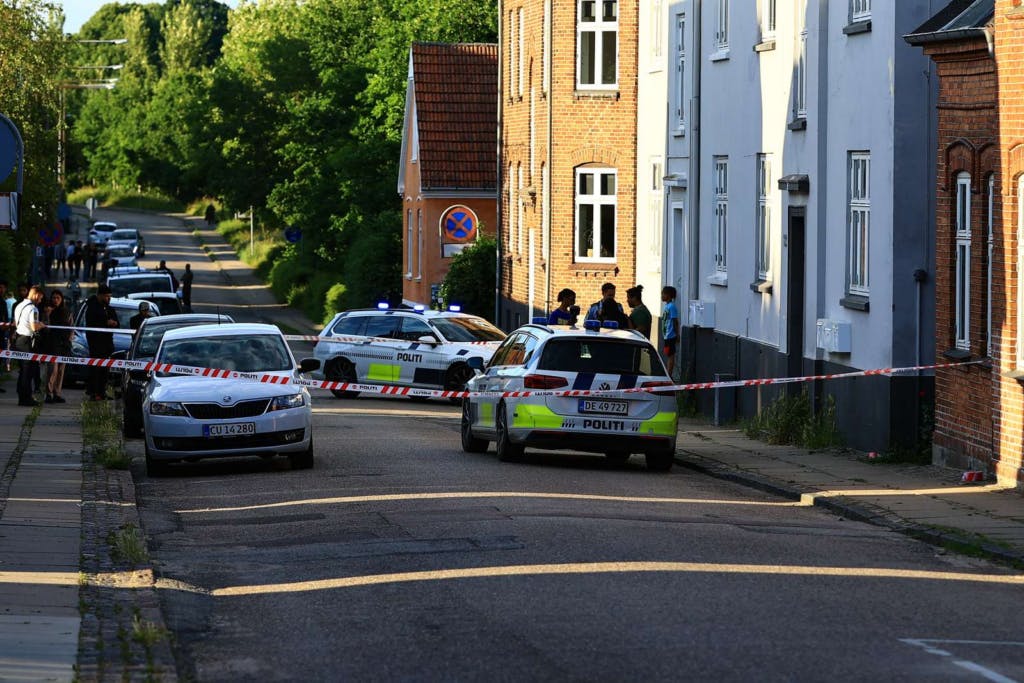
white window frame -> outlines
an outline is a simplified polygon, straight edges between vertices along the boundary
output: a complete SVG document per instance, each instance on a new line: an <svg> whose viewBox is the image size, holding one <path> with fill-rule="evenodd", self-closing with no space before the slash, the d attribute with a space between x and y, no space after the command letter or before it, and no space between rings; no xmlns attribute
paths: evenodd
<svg viewBox="0 0 1024 683"><path fill-rule="evenodd" d="M543 35L542 33L543 47L541 52L542 56L542 93L546 95L550 89L551 68L550 70L552 33L551 24L552 0L544 0Z"/></svg>
<svg viewBox="0 0 1024 683"><path fill-rule="evenodd" d="M410 207L407 211L406 262L407 267L405 275L406 279L411 279L413 274L414 243L414 232L413 211Z"/></svg>
<svg viewBox="0 0 1024 683"><path fill-rule="evenodd" d="M574 253L576 262L591 263L607 263L616 261L618 238L617 196L618 188L617 168L588 166L575 169L574 178ZM605 206L613 206L613 251L611 256L594 255L600 242L600 227L601 208ZM582 213L580 208L585 205L593 207L594 227L592 231L589 245L583 244L580 221ZM610 195L601 193L601 178L604 174L612 176L616 192ZM580 179L586 175L593 175L593 194L584 195L580 193ZM590 246L591 256L585 256L586 246Z"/></svg>
<svg viewBox="0 0 1024 683"><path fill-rule="evenodd" d="M649 8L649 23L650 29L649 46L650 50L649 55L649 71L660 71L663 67L664 42L663 27L663 0L651 0Z"/></svg>
<svg viewBox="0 0 1024 683"><path fill-rule="evenodd" d="M522 163L517 163L517 201L516 205L517 217L517 243L518 249L517 253L522 253L524 246L524 222L525 218L524 195L524 171Z"/></svg>
<svg viewBox="0 0 1024 683"><path fill-rule="evenodd" d="M971 175L966 172L959 172L956 178L954 203L955 213L954 291L954 336L956 349L970 350L970 315L971 301L970 292L971 270Z"/></svg>
<svg viewBox="0 0 1024 683"><path fill-rule="evenodd" d="M714 238L714 261L716 274L726 274L728 270L728 156L714 156L713 161L713 191L715 196L714 209Z"/></svg>
<svg viewBox="0 0 1024 683"><path fill-rule="evenodd" d="M678 13L675 20L675 66L676 70L675 79L675 130L677 134L684 134L687 116L686 81L686 66L685 39L686 17L685 13Z"/></svg>
<svg viewBox="0 0 1024 683"><path fill-rule="evenodd" d="M870 152L850 152L848 166L849 186L847 265L847 292L852 295L869 296L870 290L870 227L871 223L870 186Z"/></svg>
<svg viewBox="0 0 1024 683"><path fill-rule="evenodd" d="M618 20L619 0L577 0L576 49L576 88L580 90L605 90L618 88L618 74L619 24ZM582 82L584 54L583 50L584 34L594 33L593 83ZM604 36L609 33L614 34L615 41L614 72L611 76L611 81L605 82L604 57ZM613 3L615 10L615 21L603 20L603 11L605 3ZM583 22L583 13L585 5L592 5L594 9L594 22Z"/></svg>
<svg viewBox="0 0 1024 683"><path fill-rule="evenodd" d="M664 204L664 160L662 156L657 155L650 158L651 180L649 191L649 218L650 222L648 239L649 245L649 253L652 264L659 264L662 251L662 240L664 224L663 208Z"/></svg>
<svg viewBox="0 0 1024 683"><path fill-rule="evenodd" d="M713 46L716 53L727 53L729 50L729 0L717 0L713 40Z"/></svg>
<svg viewBox="0 0 1024 683"><path fill-rule="evenodd" d="M991 173L988 177L987 186L987 223L986 238L987 242L986 279L986 355L991 357L993 348L993 285L992 281L993 271L993 257L995 236L994 219L995 174Z"/></svg>
<svg viewBox="0 0 1024 683"><path fill-rule="evenodd" d="M756 272L757 280L761 282L768 282L771 278L771 209L770 205L772 174L772 154L761 153L757 155L756 184L757 191L756 218L756 240L755 244L756 254Z"/></svg>
<svg viewBox="0 0 1024 683"><path fill-rule="evenodd" d="M550 176L548 167L546 161L541 161L541 210L542 232L542 259L546 260L548 257L548 252L550 236L550 219L548 207L548 200L550 189Z"/></svg>
<svg viewBox="0 0 1024 683"><path fill-rule="evenodd" d="M807 56L808 33L806 24L802 15L798 20L800 26L797 36L795 72L794 102L793 106L795 120L807 119L807 83L808 79Z"/></svg>
<svg viewBox="0 0 1024 683"><path fill-rule="evenodd" d="M761 0L760 7L760 23L761 41L773 40L776 36L777 28L777 0Z"/></svg>
<svg viewBox="0 0 1024 683"><path fill-rule="evenodd" d="M517 41L518 58L517 81L517 96L521 98L525 90L525 42L524 38L525 32L525 25L524 8L520 7L517 11L518 30Z"/></svg>
<svg viewBox="0 0 1024 683"><path fill-rule="evenodd" d="M510 163L507 177L508 189L508 208L507 213L508 234L509 236L507 248L507 252L510 256L515 253L516 244L515 239L515 234L516 201L517 197L515 187L515 166Z"/></svg>
<svg viewBox="0 0 1024 683"><path fill-rule="evenodd" d="M1017 271L1016 338L1016 369L1024 368L1024 295L1024 268L1017 266ZM1016 185L1017 195L1017 229L1016 233L1017 241L1017 254L1024 245L1024 174L1018 176Z"/></svg>
<svg viewBox="0 0 1024 683"><path fill-rule="evenodd" d="M850 0L850 23L856 22L867 21L871 19L871 0Z"/></svg>
<svg viewBox="0 0 1024 683"><path fill-rule="evenodd" d="M418 245L416 279L417 281L422 279L424 247L423 214L423 209L417 209L417 241Z"/></svg>
<svg viewBox="0 0 1024 683"><path fill-rule="evenodd" d="M511 100L515 95L515 91L517 68L517 56L518 52L516 38L516 28L515 15L513 10L509 10L508 15L509 39L508 47L509 55L508 96Z"/></svg>

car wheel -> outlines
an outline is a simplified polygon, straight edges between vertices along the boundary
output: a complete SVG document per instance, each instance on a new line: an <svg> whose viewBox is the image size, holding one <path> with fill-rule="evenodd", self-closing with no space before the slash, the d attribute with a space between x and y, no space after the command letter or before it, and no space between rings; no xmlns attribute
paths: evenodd
<svg viewBox="0 0 1024 683"><path fill-rule="evenodd" d="M609 451L605 453L606 458L610 461L617 464L624 464L630 459L631 455L629 452L623 451Z"/></svg>
<svg viewBox="0 0 1024 683"><path fill-rule="evenodd" d="M330 362L325 369L325 376L328 381L332 381L352 383L357 380L355 368L350 360L343 358L338 358ZM336 398L354 398L358 396L359 392L354 391L336 390L332 389L331 392Z"/></svg>
<svg viewBox="0 0 1024 683"><path fill-rule="evenodd" d="M292 469L310 469L314 467L314 457L313 440L311 437L308 449L302 453L294 454L288 456L291 464Z"/></svg>
<svg viewBox="0 0 1024 683"><path fill-rule="evenodd" d="M522 460L526 448L520 444L516 444L511 441L508 429L508 424L507 407L505 403L501 403L498 407L496 417L496 449L499 460L506 462L516 462Z"/></svg>
<svg viewBox="0 0 1024 683"><path fill-rule="evenodd" d="M162 461L156 460L152 458L147 444L145 448L145 459L147 476L156 478L166 476L168 473L168 464Z"/></svg>
<svg viewBox="0 0 1024 683"><path fill-rule="evenodd" d="M471 428L472 422L470 401L464 398L461 422L461 441L463 450L468 453L482 453L486 452L489 444L487 440L478 438L473 436Z"/></svg>
<svg viewBox="0 0 1024 683"><path fill-rule="evenodd" d="M446 391L465 391L467 382L474 377L475 373L469 366L464 363L456 363L451 366L446 373L444 383L444 387ZM464 399L453 397L449 399L452 404L459 404Z"/></svg>
<svg viewBox="0 0 1024 683"><path fill-rule="evenodd" d="M674 452L666 449L653 452L647 453L645 457L648 471L665 472L670 470L674 461Z"/></svg>

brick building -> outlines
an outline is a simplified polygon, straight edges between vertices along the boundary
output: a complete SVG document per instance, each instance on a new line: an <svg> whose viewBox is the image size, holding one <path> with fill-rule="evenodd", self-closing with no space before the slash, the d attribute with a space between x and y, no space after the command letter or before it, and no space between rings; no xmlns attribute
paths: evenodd
<svg viewBox="0 0 1024 683"><path fill-rule="evenodd" d="M403 298L406 304L430 304L447 272L452 257L482 234L495 235L497 208L496 196L497 46L493 44L416 43L411 45L398 191L403 201Z"/></svg>
<svg viewBox="0 0 1024 683"><path fill-rule="evenodd" d="M601 283L615 282L622 302L625 289L635 284L636 239L637 3L589 0L558 2L551 0L502 0L500 7L499 175L500 179L499 300L499 325L509 330L552 309L558 291L566 286L575 290L582 306L599 299Z"/></svg>

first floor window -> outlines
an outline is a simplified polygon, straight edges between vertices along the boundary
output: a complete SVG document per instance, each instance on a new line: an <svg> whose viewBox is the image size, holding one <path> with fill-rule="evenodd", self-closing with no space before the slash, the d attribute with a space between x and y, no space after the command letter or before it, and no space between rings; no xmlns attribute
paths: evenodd
<svg viewBox="0 0 1024 683"><path fill-rule="evenodd" d="M576 219L576 261L614 261L616 254L616 173L615 169L585 167L576 170L576 195L575 199Z"/></svg>
<svg viewBox="0 0 1024 683"><path fill-rule="evenodd" d="M850 21L853 22L866 21L871 19L871 0L850 0Z"/></svg>
<svg viewBox="0 0 1024 683"><path fill-rule="evenodd" d="M760 153L757 157L757 170L756 243L756 274L758 280L765 281L769 280L771 245L771 217L769 200L771 189L771 155Z"/></svg>
<svg viewBox="0 0 1024 683"><path fill-rule="evenodd" d="M849 195L847 289L850 294L867 296L869 292L870 203L870 154L865 152L852 152L849 156Z"/></svg>
<svg viewBox="0 0 1024 683"><path fill-rule="evenodd" d="M729 0L718 0L715 21L714 46L716 50L721 51L729 50Z"/></svg>
<svg viewBox="0 0 1024 683"><path fill-rule="evenodd" d="M955 262L954 266L955 278L954 316L955 324L955 346L960 349L970 349L970 314L971 244L971 209L970 196L971 178L968 173L962 172L957 175L956 185L955 232Z"/></svg>
<svg viewBox="0 0 1024 683"><path fill-rule="evenodd" d="M578 0L577 40L577 86L582 87L592 87L615 86L617 82L617 66L618 0Z"/></svg>
<svg viewBox="0 0 1024 683"><path fill-rule="evenodd" d="M727 272L728 214L728 157L714 157L714 174L713 178L715 199L714 210L715 221L714 258L716 272L723 273Z"/></svg>

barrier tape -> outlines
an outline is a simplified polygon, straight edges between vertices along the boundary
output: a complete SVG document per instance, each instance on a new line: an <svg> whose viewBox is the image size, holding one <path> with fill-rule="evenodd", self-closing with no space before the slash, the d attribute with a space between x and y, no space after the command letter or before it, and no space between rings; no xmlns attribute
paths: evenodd
<svg viewBox="0 0 1024 683"><path fill-rule="evenodd" d="M424 344L429 342L419 342L415 340L407 340L392 338L347 336L291 335L290 335L283 335L287 341L296 341L338 343L370 343L383 342L393 344L397 342L404 342L412 344ZM496 340L492 341L448 342L449 343L455 343L486 346L491 345L498 346L501 342Z"/></svg>
<svg viewBox="0 0 1024 683"><path fill-rule="evenodd" d="M437 390L382 384L368 384L353 382L324 381L261 373L249 373L232 370L131 360L69 357L5 350L0 350L0 357L48 363L53 362L69 364L226 379L236 379L273 384L284 384L337 391L347 391L394 396L446 398L484 397L493 398L515 398L535 396L573 397L651 392L669 392L762 386L860 377L887 376L937 369L991 363L988 359L961 362L863 370L834 374L793 377L753 379L599 390L529 390L505 392L498 391L480 392Z"/></svg>

